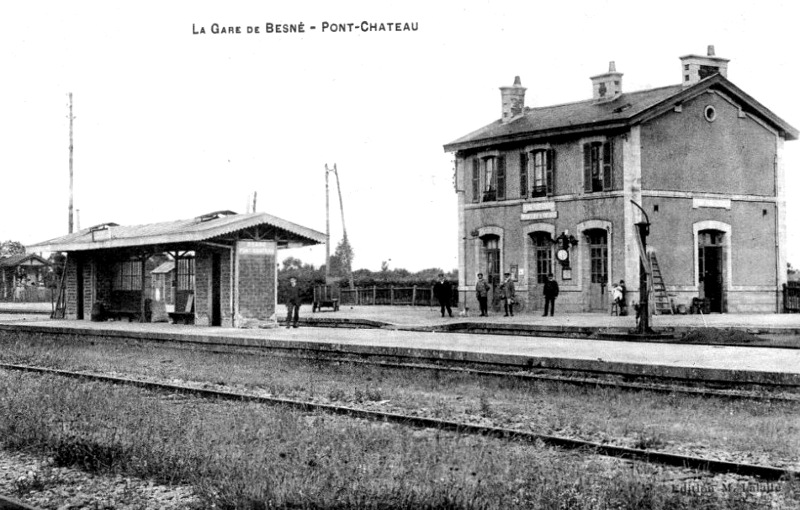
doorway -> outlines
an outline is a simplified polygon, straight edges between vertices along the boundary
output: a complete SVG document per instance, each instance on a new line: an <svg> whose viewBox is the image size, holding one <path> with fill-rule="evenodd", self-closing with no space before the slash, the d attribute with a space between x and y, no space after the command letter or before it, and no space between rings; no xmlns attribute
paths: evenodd
<svg viewBox="0 0 800 510"><path fill-rule="evenodd" d="M222 326L221 301L221 258L219 253L212 253L211 296L211 326Z"/></svg>
<svg viewBox="0 0 800 510"><path fill-rule="evenodd" d="M608 265L608 232L604 229L591 229L584 232L587 240L589 264L589 270L588 274L585 278L586 288L588 288L588 311L593 312L607 312L609 305L609 299L607 289L609 276Z"/></svg>
<svg viewBox="0 0 800 510"><path fill-rule="evenodd" d="M542 231L537 231L530 234L530 240L532 244L532 251L531 266L528 271L529 279L529 302L531 306L531 311L538 311L543 310L544 304L543 285L548 281L548 275L554 273L553 268L553 243L551 233Z"/></svg>
<svg viewBox="0 0 800 510"><path fill-rule="evenodd" d="M724 254L723 250L724 232L716 230L705 230L699 232L698 239L699 280L701 296L708 300L710 312L722 313L725 309L724 302Z"/></svg>

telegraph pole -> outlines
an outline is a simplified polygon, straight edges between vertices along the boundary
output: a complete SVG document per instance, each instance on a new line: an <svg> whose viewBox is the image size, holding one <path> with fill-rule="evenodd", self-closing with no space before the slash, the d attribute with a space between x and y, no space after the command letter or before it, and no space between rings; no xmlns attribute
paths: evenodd
<svg viewBox="0 0 800 510"><path fill-rule="evenodd" d="M69 124L70 128L69 133L70 138L69 143L69 212L68 233L72 234L74 230L73 225L73 122L74 118L73 114L72 93L69 93Z"/></svg>
<svg viewBox="0 0 800 510"><path fill-rule="evenodd" d="M326 207L326 251L325 274L326 284L328 283L330 276L330 233L329 210L329 171L327 164L325 166L325 185Z"/></svg>

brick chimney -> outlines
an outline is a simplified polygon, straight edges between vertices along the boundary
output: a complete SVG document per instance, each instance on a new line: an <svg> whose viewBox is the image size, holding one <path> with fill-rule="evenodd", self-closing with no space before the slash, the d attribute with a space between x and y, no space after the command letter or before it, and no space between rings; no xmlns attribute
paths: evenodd
<svg viewBox="0 0 800 510"><path fill-rule="evenodd" d="M521 86L521 81L519 76L516 75L513 86L500 87L502 104L502 122L505 123L514 119L523 113L524 109L524 101L526 88Z"/></svg>
<svg viewBox="0 0 800 510"><path fill-rule="evenodd" d="M682 82L684 86L689 86L694 84L707 77L717 74L727 77L727 67L729 60L715 56L714 45L708 45L707 56L691 55L680 57L682 68Z"/></svg>
<svg viewBox="0 0 800 510"><path fill-rule="evenodd" d="M609 69L607 73L591 77L593 89L593 99L597 102L602 102L614 100L622 94L622 78L623 74L616 71L615 65L615 61L609 61Z"/></svg>

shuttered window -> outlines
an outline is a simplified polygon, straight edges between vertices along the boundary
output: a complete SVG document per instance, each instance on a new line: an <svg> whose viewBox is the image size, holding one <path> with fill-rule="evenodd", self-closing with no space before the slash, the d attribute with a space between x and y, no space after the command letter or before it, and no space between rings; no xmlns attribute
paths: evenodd
<svg viewBox="0 0 800 510"><path fill-rule="evenodd" d="M497 157L488 157L483 160L484 174L484 188L482 202L490 201L504 200L506 196L506 170L504 157L499 156Z"/></svg>
<svg viewBox="0 0 800 510"><path fill-rule="evenodd" d="M520 197L527 197L528 193L528 155L525 151L520 154Z"/></svg>
<svg viewBox="0 0 800 510"><path fill-rule="evenodd" d="M610 191L613 187L613 143L610 141L606 142L595 142L584 144L583 148L584 158L584 192L591 192Z"/></svg>
<svg viewBox="0 0 800 510"><path fill-rule="evenodd" d="M504 200L506 196L506 180L505 161L505 157L498 157L496 162L497 164L497 200Z"/></svg>
<svg viewBox="0 0 800 510"><path fill-rule="evenodd" d="M530 154L528 167L531 178L531 197L553 196L555 188L555 151L552 149L533 150Z"/></svg>
<svg viewBox="0 0 800 510"><path fill-rule="evenodd" d="M477 157L472 160L472 201L476 202L480 201L480 161Z"/></svg>

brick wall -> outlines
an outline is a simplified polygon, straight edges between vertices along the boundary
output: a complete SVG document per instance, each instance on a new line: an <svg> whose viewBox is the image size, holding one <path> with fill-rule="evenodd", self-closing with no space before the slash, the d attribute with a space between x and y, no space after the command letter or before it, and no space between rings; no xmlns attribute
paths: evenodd
<svg viewBox="0 0 800 510"><path fill-rule="evenodd" d="M237 323L241 327L249 327L276 323L275 313L276 309L275 297L276 285L276 264L277 246L275 242L269 241L262 242L248 241L239 241L236 246L237 265L238 309Z"/></svg>

